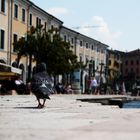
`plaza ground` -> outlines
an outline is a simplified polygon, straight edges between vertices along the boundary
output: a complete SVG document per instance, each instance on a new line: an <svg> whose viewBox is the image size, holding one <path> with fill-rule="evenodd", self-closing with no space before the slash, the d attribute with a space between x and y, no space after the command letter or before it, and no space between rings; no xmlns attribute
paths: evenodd
<svg viewBox="0 0 140 140"><path fill-rule="evenodd" d="M51 96L51 100L47 100L46 107L42 109L36 108L37 104L36 99L34 95L10 95L0 96L0 139L3 140L64 140L122 140L140 140L140 109L121 109L117 106L102 105L99 103L94 103L82 102L75 99L82 98L102 98L105 96L103 95L66 95L56 94Z"/></svg>

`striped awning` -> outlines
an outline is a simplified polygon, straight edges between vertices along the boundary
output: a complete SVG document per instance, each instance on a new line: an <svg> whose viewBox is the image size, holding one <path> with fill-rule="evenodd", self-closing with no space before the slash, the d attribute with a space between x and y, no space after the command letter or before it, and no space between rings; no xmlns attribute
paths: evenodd
<svg viewBox="0 0 140 140"><path fill-rule="evenodd" d="M3 64L5 63L0 63L0 79L2 79L13 76L21 75L22 74L22 70L11 66L12 65Z"/></svg>

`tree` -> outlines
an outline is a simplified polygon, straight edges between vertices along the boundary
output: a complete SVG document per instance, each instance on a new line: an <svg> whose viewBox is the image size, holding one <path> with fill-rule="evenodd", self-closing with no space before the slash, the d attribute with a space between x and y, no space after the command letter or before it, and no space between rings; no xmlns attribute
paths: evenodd
<svg viewBox="0 0 140 140"><path fill-rule="evenodd" d="M73 52L71 49L72 47L69 42L67 42L63 41L59 34L59 30L55 28L53 29L52 29L47 32L48 36L50 36L49 39L50 39L47 47L46 50L46 57L42 57L45 58L47 66L48 66L48 72L54 75L63 74L72 72L77 68L79 67L78 60L77 62L77 57ZM51 36L55 31L55 34L53 34L53 40L50 40L52 39Z"/></svg>
<svg viewBox="0 0 140 140"><path fill-rule="evenodd" d="M25 54L24 49L25 45L24 47L25 43L25 38L23 37L21 37L18 41L13 43L14 47L14 49L17 53L17 68L19 66L19 62L23 54L24 55Z"/></svg>
<svg viewBox="0 0 140 140"><path fill-rule="evenodd" d="M19 66L19 62L22 56L29 56L29 61L28 76L28 80L32 79L31 78L31 73L32 63L32 59L35 54L35 53L37 50L36 43L37 41L35 37L35 29L36 28L32 27L31 26L30 31L27 32L26 37L25 39L25 37L21 37L18 41L13 44L14 46L15 52L17 52L17 58L18 64Z"/></svg>
<svg viewBox="0 0 140 140"><path fill-rule="evenodd" d="M41 26L37 28L31 27L31 28L29 32L27 32L26 38L23 38L19 39L19 41L14 44L15 49L17 53L18 58L20 61L21 56L28 56L29 58L29 67L28 74L29 72L28 79L32 78L31 77L32 60L34 56L34 58L37 64L43 62L45 62L47 66L48 73L53 75L55 76L61 74L70 73L74 71L76 69L81 67L82 65L82 63L77 61L77 57L73 52L71 49L72 45L71 47L70 43L63 41L59 34L59 30L55 28L52 29L46 32L43 28L43 26ZM54 33L55 31L55 35Z"/></svg>

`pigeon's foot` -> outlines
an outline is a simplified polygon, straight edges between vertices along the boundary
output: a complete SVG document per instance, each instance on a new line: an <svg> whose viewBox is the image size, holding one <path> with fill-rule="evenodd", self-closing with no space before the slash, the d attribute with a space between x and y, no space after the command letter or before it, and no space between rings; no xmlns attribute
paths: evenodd
<svg viewBox="0 0 140 140"><path fill-rule="evenodd" d="M40 104L38 104L37 108L42 108L42 105Z"/></svg>
<svg viewBox="0 0 140 140"><path fill-rule="evenodd" d="M40 104L36 107L39 108L44 108L46 106L41 104Z"/></svg>

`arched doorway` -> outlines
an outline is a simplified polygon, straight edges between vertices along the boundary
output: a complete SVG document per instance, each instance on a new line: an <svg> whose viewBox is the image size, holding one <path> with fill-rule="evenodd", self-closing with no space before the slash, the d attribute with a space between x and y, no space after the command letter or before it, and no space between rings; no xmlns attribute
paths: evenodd
<svg viewBox="0 0 140 140"><path fill-rule="evenodd" d="M12 64L13 67L17 68L18 66L17 67L17 62L15 60Z"/></svg>
<svg viewBox="0 0 140 140"><path fill-rule="evenodd" d="M0 63L2 63L6 64L6 62L2 59L0 59Z"/></svg>

